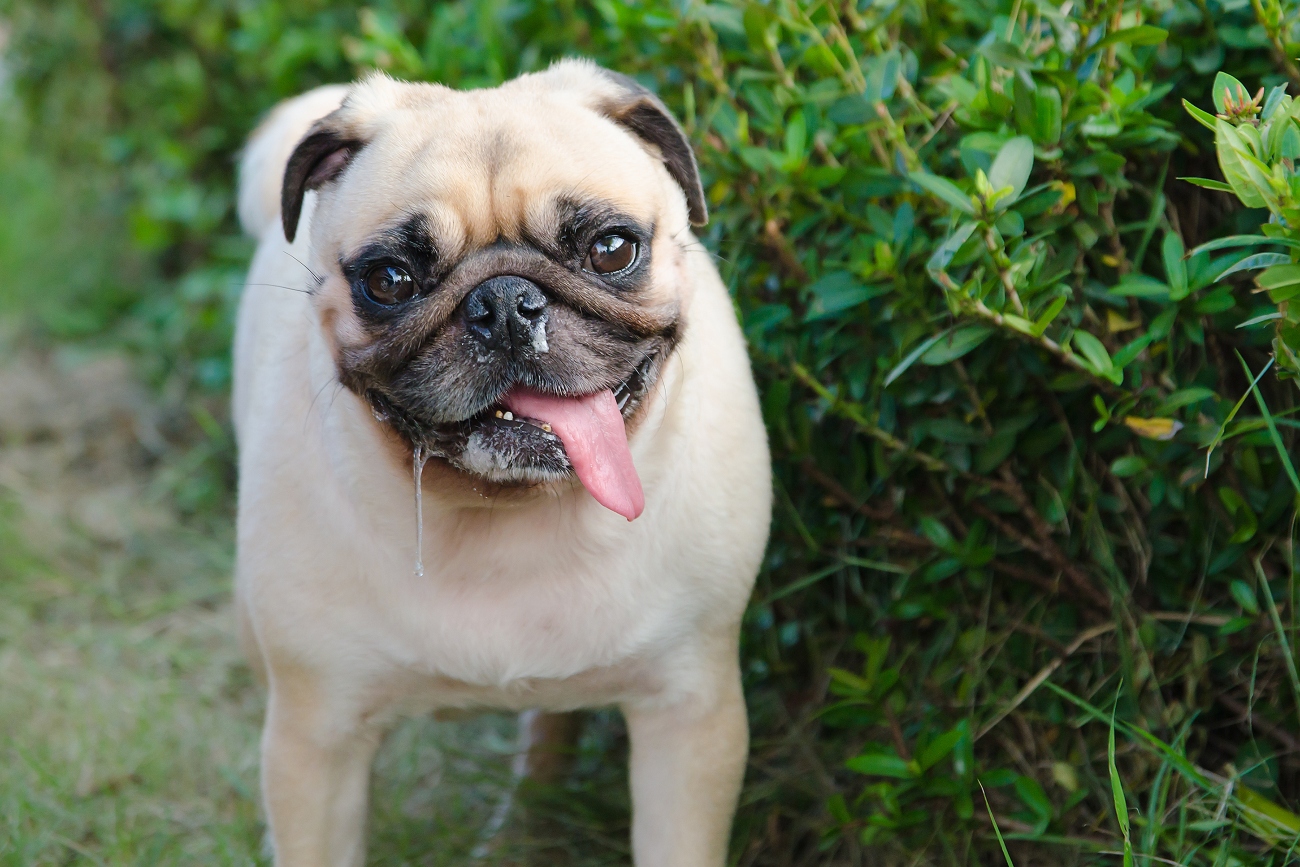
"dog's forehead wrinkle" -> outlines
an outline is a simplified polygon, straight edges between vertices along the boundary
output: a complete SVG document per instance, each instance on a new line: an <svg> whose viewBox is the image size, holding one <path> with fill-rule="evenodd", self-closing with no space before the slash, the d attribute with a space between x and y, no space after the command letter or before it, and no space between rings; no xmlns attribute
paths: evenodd
<svg viewBox="0 0 1300 867"><path fill-rule="evenodd" d="M467 234L481 242L503 234L517 238L534 202L557 189L572 188L588 196L617 197L621 208L652 215L664 205L657 163L626 131L572 95L506 88L464 92L419 88L422 99L402 100L402 107L379 120L374 150L390 154L383 170L388 177L377 176L375 155L365 158L369 183L383 188L381 195L425 198L448 204L466 224Z"/></svg>

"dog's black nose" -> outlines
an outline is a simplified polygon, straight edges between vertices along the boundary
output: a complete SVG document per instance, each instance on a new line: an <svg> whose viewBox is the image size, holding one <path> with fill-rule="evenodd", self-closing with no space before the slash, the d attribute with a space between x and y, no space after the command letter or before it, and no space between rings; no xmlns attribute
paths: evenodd
<svg viewBox="0 0 1300 867"><path fill-rule="evenodd" d="M489 348L515 350L535 349L545 346L545 313L548 302L546 297L534 283L524 278L515 276L498 276L485 281L474 288L463 302L463 313L467 329Z"/></svg>

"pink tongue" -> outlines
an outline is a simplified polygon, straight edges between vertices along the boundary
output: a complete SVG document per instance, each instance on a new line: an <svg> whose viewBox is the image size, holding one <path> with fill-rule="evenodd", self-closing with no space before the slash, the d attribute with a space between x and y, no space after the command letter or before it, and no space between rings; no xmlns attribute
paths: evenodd
<svg viewBox="0 0 1300 867"><path fill-rule="evenodd" d="M516 388L504 397L504 404L515 414L549 423L561 440L570 461L582 484L599 503L632 521L644 510L644 494L629 451L623 419L612 392L608 390L577 398L559 397Z"/></svg>

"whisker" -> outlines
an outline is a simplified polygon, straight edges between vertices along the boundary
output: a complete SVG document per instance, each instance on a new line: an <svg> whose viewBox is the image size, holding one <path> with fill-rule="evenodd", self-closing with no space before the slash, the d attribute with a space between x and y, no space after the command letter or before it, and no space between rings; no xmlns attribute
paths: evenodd
<svg viewBox="0 0 1300 867"><path fill-rule="evenodd" d="M730 264L730 260L710 250L701 243L689 244L677 241L676 242L680 249L688 253L692 252L701 253L717 261L724 262Z"/></svg>
<svg viewBox="0 0 1300 867"><path fill-rule="evenodd" d="M339 395L343 392L344 388L340 380L335 380L337 387L332 393L329 404L326 408L326 412L327 414L332 411L333 405Z"/></svg>
<svg viewBox="0 0 1300 867"><path fill-rule="evenodd" d="M296 287L285 286L280 284L258 283L243 283L242 286L255 287L278 288L310 295L315 294L312 290Z"/></svg>
<svg viewBox="0 0 1300 867"><path fill-rule="evenodd" d="M304 268L318 284L324 283L325 279L324 277L318 274L303 262L287 250L283 251L283 252Z"/></svg>
<svg viewBox="0 0 1300 867"><path fill-rule="evenodd" d="M318 390L309 406L308 412L304 416L304 422L303 429L305 434L307 424L314 409L315 404L325 389L331 385L336 385L341 386L341 383L336 376L323 384Z"/></svg>

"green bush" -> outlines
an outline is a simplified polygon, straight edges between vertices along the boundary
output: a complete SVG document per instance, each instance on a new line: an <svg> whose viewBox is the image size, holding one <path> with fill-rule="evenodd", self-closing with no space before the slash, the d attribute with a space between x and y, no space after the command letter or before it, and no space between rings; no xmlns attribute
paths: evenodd
<svg viewBox="0 0 1300 867"><path fill-rule="evenodd" d="M376 2L358 11L329 1L248 3L231 0L49 0L38 7L0 0L0 14L12 21L14 80L41 150L113 175L146 276L68 297L99 317L77 331L132 344L155 379L191 396L224 392L231 313L249 246L237 236L231 209L233 156L258 116L283 96L378 67L403 77L483 86L577 53L638 77L674 107L696 143L715 219L702 233L733 293L752 347L776 462L778 504L772 544L743 633L756 748L734 850L742 863L999 863L1006 843L1017 864L1109 863L1113 856L1205 865L1289 863L1300 835L1297 719L1300 691L1294 657L1297 389L1263 370L1295 367L1286 293L1256 294L1242 277L1251 265L1294 269L1294 161L1300 142L1278 132L1276 148L1239 106L1216 122L1220 146L1179 104L1225 108L1212 76L1223 67L1253 88L1300 82L1293 0L1112 0L1055 5L1045 0L830 2ZM1214 175L1228 141L1227 185L1263 184L1243 209L1214 182L1199 190L1180 177ZM1283 255L1206 242L1261 230ZM207 410L210 462L232 459ZM1236 135L1263 167L1232 168Z"/></svg>

